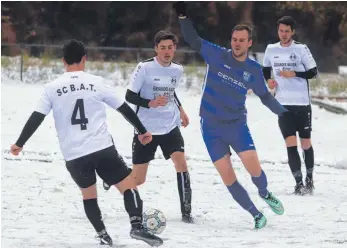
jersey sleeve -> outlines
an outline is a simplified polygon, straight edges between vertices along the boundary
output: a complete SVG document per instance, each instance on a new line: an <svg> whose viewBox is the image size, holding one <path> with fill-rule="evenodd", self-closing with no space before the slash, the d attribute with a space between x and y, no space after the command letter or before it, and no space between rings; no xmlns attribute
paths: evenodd
<svg viewBox="0 0 347 248"><path fill-rule="evenodd" d="M264 77L262 72L261 69L260 65L259 64L259 68L256 69L254 75L254 79L252 76L252 83L250 86L250 87L256 95L260 97L263 95L267 94L268 90L267 86L266 85Z"/></svg>
<svg viewBox="0 0 347 248"><path fill-rule="evenodd" d="M35 109L35 111L41 113L45 115L48 115L52 108L52 104L51 100L49 96L49 91L47 86L45 86L40 98Z"/></svg>
<svg viewBox="0 0 347 248"><path fill-rule="evenodd" d="M136 93L140 92L141 89L143 84L145 81L145 69L143 63L139 63L135 69L131 77L131 80L128 89Z"/></svg>
<svg viewBox="0 0 347 248"><path fill-rule="evenodd" d="M219 58L221 53L224 51L228 50L227 49L218 45L213 43L206 40L202 40L202 45L200 51L201 56L202 56L207 64L211 64L212 61L216 59L214 58Z"/></svg>
<svg viewBox="0 0 347 248"><path fill-rule="evenodd" d="M272 66L269 54L269 46L266 47L268 48L266 48L263 60L263 67L270 67Z"/></svg>
<svg viewBox="0 0 347 248"><path fill-rule="evenodd" d="M102 100L108 105L114 109L116 109L117 110L125 101L116 90L115 88L108 85L102 82L100 88L100 89L102 96Z"/></svg>
<svg viewBox="0 0 347 248"><path fill-rule="evenodd" d="M302 62L306 70L309 70L315 67L317 67L316 63L309 49L305 44L301 50L301 54Z"/></svg>

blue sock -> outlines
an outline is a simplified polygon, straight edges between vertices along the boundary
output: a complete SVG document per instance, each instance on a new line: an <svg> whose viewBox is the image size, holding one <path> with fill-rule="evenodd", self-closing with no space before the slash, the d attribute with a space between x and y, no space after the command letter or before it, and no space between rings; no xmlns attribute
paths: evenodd
<svg viewBox="0 0 347 248"><path fill-rule="evenodd" d="M247 211L254 217L260 213L250 198L247 192L237 180L236 182L229 186L227 186L228 189L231 194L237 203Z"/></svg>
<svg viewBox="0 0 347 248"><path fill-rule="evenodd" d="M267 189L268 184L267 182L267 178L263 170L262 169L261 175L258 177L252 177L252 180L254 184L255 184L258 189L259 195L263 197L266 197L268 195L269 191Z"/></svg>

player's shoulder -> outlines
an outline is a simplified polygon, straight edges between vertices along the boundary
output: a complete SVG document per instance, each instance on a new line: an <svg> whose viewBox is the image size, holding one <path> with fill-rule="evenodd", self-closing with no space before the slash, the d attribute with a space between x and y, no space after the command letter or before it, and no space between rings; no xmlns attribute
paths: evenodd
<svg viewBox="0 0 347 248"><path fill-rule="evenodd" d="M149 66L154 64L155 62L155 61L154 57L150 58L149 58L140 62L139 64L143 65L144 66Z"/></svg>
<svg viewBox="0 0 347 248"><path fill-rule="evenodd" d="M266 50L270 49L274 49L280 47L280 42L275 42L277 43L271 43L267 45Z"/></svg>
<svg viewBox="0 0 347 248"><path fill-rule="evenodd" d="M207 40L203 40L201 41L210 47L215 49L220 50L227 52L228 52L228 49L227 48L214 43Z"/></svg>
<svg viewBox="0 0 347 248"><path fill-rule="evenodd" d="M154 62L154 57L150 58L149 58L145 60L141 61L141 63L147 63Z"/></svg>
<svg viewBox="0 0 347 248"><path fill-rule="evenodd" d="M82 77L88 78L89 80L89 78L93 80L99 80L97 81L102 80L103 80L103 77L89 73L85 72L84 72L80 75L82 75Z"/></svg>
<svg viewBox="0 0 347 248"><path fill-rule="evenodd" d="M303 49L307 48L307 45L303 43L297 41L293 41L293 47L301 49Z"/></svg>
<svg viewBox="0 0 347 248"><path fill-rule="evenodd" d="M141 61L137 64L137 70L147 68L145 67L150 67L154 65L155 63L155 61L153 57L151 58L149 58L145 60Z"/></svg>
<svg viewBox="0 0 347 248"><path fill-rule="evenodd" d="M252 59L248 57L247 59L247 63L249 67L250 66L256 69L261 69L262 67L257 61Z"/></svg>
<svg viewBox="0 0 347 248"><path fill-rule="evenodd" d="M297 47L303 48L306 47L306 44L302 43L298 41L294 40L293 43L294 46Z"/></svg>
<svg viewBox="0 0 347 248"><path fill-rule="evenodd" d="M181 66L183 65L173 60L172 61L171 60L172 64L177 66Z"/></svg>
<svg viewBox="0 0 347 248"><path fill-rule="evenodd" d="M171 62L171 67L176 68L182 71L183 71L183 65L175 61L171 61L172 63Z"/></svg>

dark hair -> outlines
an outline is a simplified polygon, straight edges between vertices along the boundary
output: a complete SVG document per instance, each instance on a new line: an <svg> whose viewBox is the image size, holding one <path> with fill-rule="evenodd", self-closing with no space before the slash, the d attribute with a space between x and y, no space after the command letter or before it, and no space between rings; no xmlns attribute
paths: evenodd
<svg viewBox="0 0 347 248"><path fill-rule="evenodd" d="M177 36L170 32L168 31L162 30L160 31L156 34L154 38L154 43L156 47L162 40L172 40L175 46L178 42L178 40Z"/></svg>
<svg viewBox="0 0 347 248"><path fill-rule="evenodd" d="M239 24L235 26L232 30L232 33L231 34L232 36L235 31L239 31L246 30L248 33L248 40L251 40L252 38L252 28L246 24Z"/></svg>
<svg viewBox="0 0 347 248"><path fill-rule="evenodd" d="M292 31L295 29L296 23L294 19L290 16L284 16L278 20L277 23L277 28L278 28L280 24L284 24L285 25L290 26Z"/></svg>
<svg viewBox="0 0 347 248"><path fill-rule="evenodd" d="M86 51L83 43L74 39L68 41L64 44L63 51L63 57L67 64L70 65L77 63L80 63L82 59L82 57L86 55Z"/></svg>

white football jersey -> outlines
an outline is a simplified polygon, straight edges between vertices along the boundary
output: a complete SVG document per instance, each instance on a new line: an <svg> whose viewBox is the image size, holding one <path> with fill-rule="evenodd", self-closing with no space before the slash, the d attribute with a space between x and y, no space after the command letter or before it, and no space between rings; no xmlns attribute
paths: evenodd
<svg viewBox="0 0 347 248"><path fill-rule="evenodd" d="M156 108L147 108L136 106L136 112L139 118L148 131L155 135L160 135L169 133L174 128L180 125L180 112L174 96L175 90L183 73L183 67L180 65L173 62L167 67L161 65L154 56L154 58L139 63L133 73L129 87L129 90L139 94L143 98L151 100L156 98L158 96L168 96L168 104L165 106L160 106Z"/></svg>
<svg viewBox="0 0 347 248"><path fill-rule="evenodd" d="M299 77L287 78L282 77L279 75L280 71L293 71L302 72L307 71L317 66L315 61L310 51L306 45L293 41L292 41L291 45L287 47L280 46L280 42L268 45L265 52L263 64L264 67L272 67L274 78L278 84L275 97L282 105L310 105L309 85L307 80Z"/></svg>
<svg viewBox="0 0 347 248"><path fill-rule="evenodd" d="M119 108L125 101L116 96L115 90L105 84L102 77L96 76L81 71L67 72L52 82L45 85L43 93L35 110L47 116L52 108L53 114L61 150L66 161L72 160L109 147L113 145L113 141L111 136L107 129L105 103L114 109Z"/></svg>

